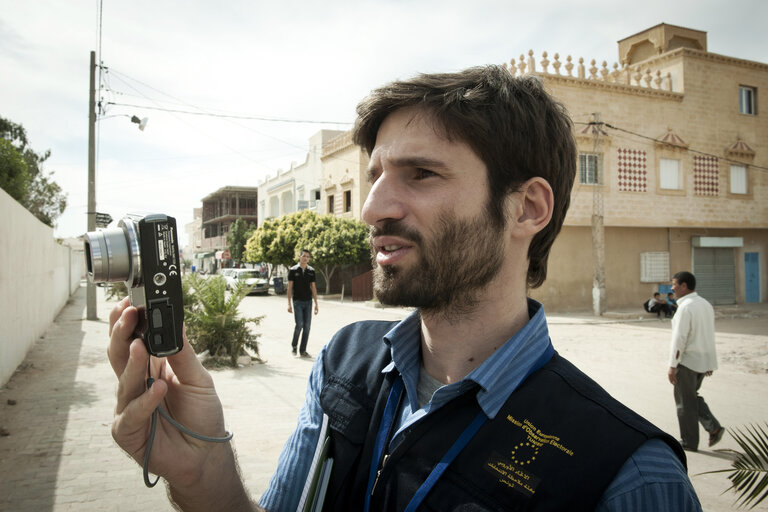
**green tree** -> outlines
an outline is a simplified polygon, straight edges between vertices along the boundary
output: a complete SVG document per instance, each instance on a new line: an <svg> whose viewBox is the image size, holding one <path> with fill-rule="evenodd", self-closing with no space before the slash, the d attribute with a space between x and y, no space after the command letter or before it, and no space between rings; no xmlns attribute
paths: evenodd
<svg viewBox="0 0 768 512"><path fill-rule="evenodd" d="M38 153L29 148L26 131L21 125L0 117L0 186L40 220L51 227L55 225L56 220L66 208L67 199L61 188L52 178L53 173L44 172L43 164L50 156L50 151ZM19 157L23 164L19 164Z"/></svg>
<svg viewBox="0 0 768 512"><path fill-rule="evenodd" d="M29 184L29 177L26 163L19 153L8 140L0 139L0 187L18 202L22 203L27 195Z"/></svg>
<svg viewBox="0 0 768 512"><path fill-rule="evenodd" d="M30 185L25 204L26 208L40 220L49 226L53 227L57 219L67 207L67 196L63 192L61 188L53 179L53 173L46 173L42 167L42 163L50 157L50 150L40 155L30 151L26 156L28 160L28 169L32 170Z"/></svg>
<svg viewBox="0 0 768 512"><path fill-rule="evenodd" d="M341 265L362 263L371 255L367 239L368 230L365 224L361 222L328 215L321 216L309 210L304 211L265 221L254 233L246 245L246 261L255 262L265 261L274 265L292 266L298 259L301 249L307 248L312 254L311 265L324 276L326 283L326 295L330 290L330 280Z"/></svg>
<svg viewBox="0 0 768 512"><path fill-rule="evenodd" d="M277 259L272 249L274 241L277 235L277 228L279 224L277 219L267 219L253 233L246 243L245 250L244 261L252 263L266 262L276 265Z"/></svg>
<svg viewBox="0 0 768 512"><path fill-rule="evenodd" d="M279 253L282 260L281 264L289 267L297 262L299 255L300 248L299 246L303 231L310 228L316 223L317 215L314 211L307 210L280 217L281 224L278 230L274 245L279 248Z"/></svg>
<svg viewBox="0 0 768 512"><path fill-rule="evenodd" d="M227 241L231 257L237 264L245 260L246 246L246 242L249 240L256 228L253 223L246 225L246 222L242 218L238 218L230 227L227 237Z"/></svg>
<svg viewBox="0 0 768 512"><path fill-rule="evenodd" d="M281 265L289 267L296 262L296 247L301 236L301 227L313 222L316 214L306 210L278 218L265 220L263 224L256 229L246 244L246 253L245 260L252 263L267 262L274 266Z"/></svg>
<svg viewBox="0 0 768 512"><path fill-rule="evenodd" d="M310 251L312 256L311 265L315 268L324 276L326 285L325 294L330 293L330 283L334 274L341 266L362 263L370 257L370 247L368 241L368 228L364 223L350 219L345 219L330 215L316 216L313 223L305 225L302 230L297 250L306 249Z"/></svg>

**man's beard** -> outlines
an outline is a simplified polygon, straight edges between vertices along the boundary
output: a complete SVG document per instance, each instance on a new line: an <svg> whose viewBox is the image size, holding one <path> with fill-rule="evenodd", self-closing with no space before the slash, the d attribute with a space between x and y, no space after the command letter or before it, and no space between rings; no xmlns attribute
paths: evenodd
<svg viewBox="0 0 768 512"><path fill-rule="evenodd" d="M485 289L500 270L503 260L503 224L495 222L489 212L485 211L472 219L457 219L453 213L438 214L439 221L436 232L427 239L420 233L405 226L399 221L390 222L378 228L371 227L371 239L375 236L398 236L412 243L420 252L418 261L409 268L376 265L376 252L373 248L374 274L374 291L377 298L382 304L420 308L422 314L429 315L441 314L447 317L461 313L469 313L477 304L479 292Z"/></svg>

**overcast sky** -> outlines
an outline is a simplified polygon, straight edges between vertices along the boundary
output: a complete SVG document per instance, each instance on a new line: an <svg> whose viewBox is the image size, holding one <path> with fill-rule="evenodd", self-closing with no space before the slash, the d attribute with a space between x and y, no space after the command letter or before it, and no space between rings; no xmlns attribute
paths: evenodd
<svg viewBox="0 0 768 512"><path fill-rule="evenodd" d="M626 2L615 0L566 1L328 0L321 2L281 0L178 0L88 0L0 0L0 115L25 127L33 150L53 153L45 165L68 195L68 208L57 224L56 236L78 236L86 230L87 190L89 52L94 49L107 70L101 73L101 95L106 110L97 122L97 209L117 219L128 212L162 212L176 217L181 231L204 196L226 185L257 186L267 175L304 161L310 135L323 128L348 129L353 121L355 105L368 91L388 81L420 73L457 70L473 65L507 62L532 48L538 59L542 51L612 63L618 60L617 41L662 22L707 31L710 52L768 63L768 2L761 0L649 0ZM314 122L283 122L219 117L225 115ZM129 121L131 115L149 119L144 132ZM166 111L179 110L210 114L194 115Z"/></svg>

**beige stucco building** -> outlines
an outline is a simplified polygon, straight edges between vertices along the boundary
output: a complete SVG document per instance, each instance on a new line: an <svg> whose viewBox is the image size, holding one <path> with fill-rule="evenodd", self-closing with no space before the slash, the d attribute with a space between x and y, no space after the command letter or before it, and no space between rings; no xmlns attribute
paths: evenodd
<svg viewBox="0 0 768 512"><path fill-rule="evenodd" d="M268 177L260 183L258 188L259 200L259 226L266 218L277 218L288 214L307 209L311 209L323 213L322 207L318 208L321 198L322 165L321 158L325 146L330 140L345 132L337 130L320 130L309 139L309 151L304 162L298 165L292 164L288 170L278 170L275 176Z"/></svg>
<svg viewBox="0 0 768 512"><path fill-rule="evenodd" d="M551 309L590 309L601 287L606 308L638 306L656 290L665 288L675 271L690 270L698 277L698 292L716 304L766 301L766 266L768 250L768 116L759 110L758 99L768 91L768 65L708 52L705 32L663 24L619 41L619 65L573 65L569 56L563 64L556 53L551 61L545 52L537 62L531 53L509 63L514 74L531 73L541 77L547 89L566 106L574 121L579 154L579 169L564 230L552 251L548 281L531 295L542 300ZM604 287L593 270L594 262L603 260ZM597 241L593 245L593 223Z"/></svg>
<svg viewBox="0 0 768 512"><path fill-rule="evenodd" d="M323 148L322 157L322 179L321 198L322 206L317 212L325 214L329 213L342 217L360 220L363 204L369 192L371 187L367 177L368 155L358 146L352 142L351 131L347 131L330 140Z"/></svg>
<svg viewBox="0 0 768 512"><path fill-rule="evenodd" d="M565 105L573 119L578 148L578 172L565 225L551 252L547 282L531 294L551 310L606 310L631 307L639 309L655 290L665 291L675 271L688 270L697 274L699 292L714 303L764 302L768 296L766 268L768 249L768 117L759 110L758 99L768 91L768 65L708 52L706 32L663 24L618 41L619 62L611 66L544 53L536 60L533 51L509 62L508 69L515 75L530 74L540 76L546 88ZM367 155L352 143L349 131L329 141L323 148L320 212L358 218L370 187L366 178Z"/></svg>

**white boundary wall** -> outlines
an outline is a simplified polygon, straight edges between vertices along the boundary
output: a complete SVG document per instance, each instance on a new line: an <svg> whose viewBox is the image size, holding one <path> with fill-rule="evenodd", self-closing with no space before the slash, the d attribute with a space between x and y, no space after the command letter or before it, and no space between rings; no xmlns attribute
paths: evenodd
<svg viewBox="0 0 768 512"><path fill-rule="evenodd" d="M4 386L23 359L35 341L45 332L72 294L79 286L84 273L83 252L57 243L53 235L53 229L42 223L4 191L0 188L0 386Z"/></svg>

